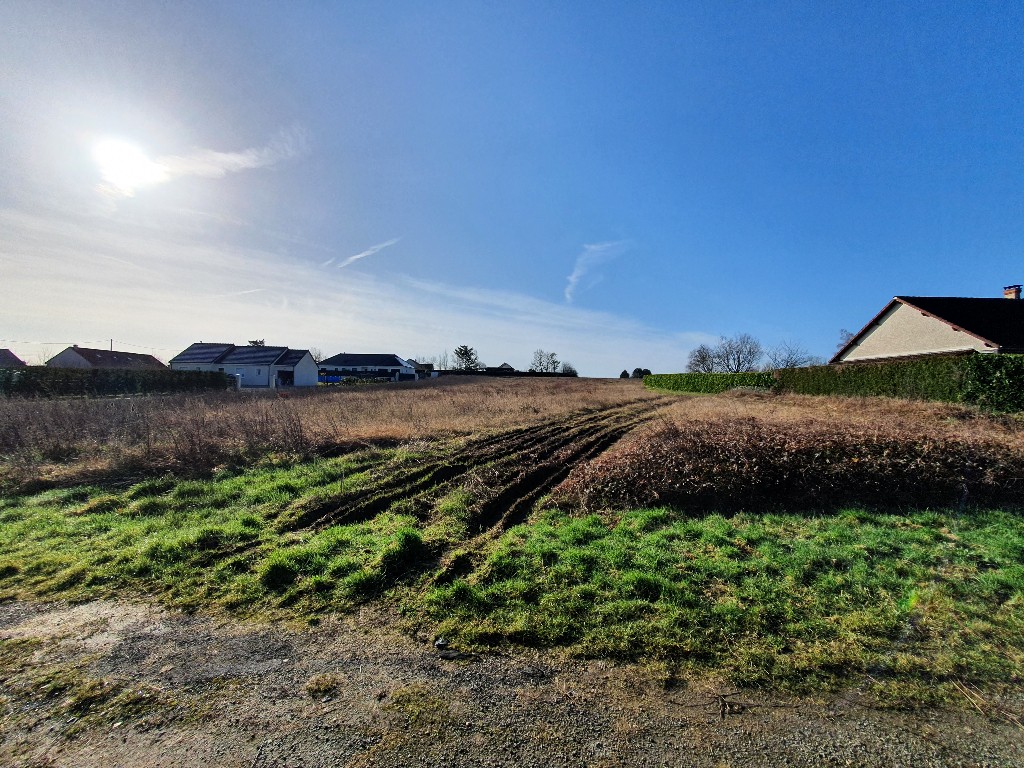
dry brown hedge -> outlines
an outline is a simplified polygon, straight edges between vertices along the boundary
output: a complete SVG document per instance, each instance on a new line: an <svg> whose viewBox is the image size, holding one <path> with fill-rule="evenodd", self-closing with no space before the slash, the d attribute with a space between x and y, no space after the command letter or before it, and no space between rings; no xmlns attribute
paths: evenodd
<svg viewBox="0 0 1024 768"><path fill-rule="evenodd" d="M1001 442L920 433L912 434L817 421L780 424L749 418L722 418L696 422L666 423L639 432L596 459L575 469L553 494L554 503L587 511L662 505L698 510L754 510L774 507L827 509L853 504L883 507L958 506L968 503L1017 502L1024 487L1024 454Z"/></svg>

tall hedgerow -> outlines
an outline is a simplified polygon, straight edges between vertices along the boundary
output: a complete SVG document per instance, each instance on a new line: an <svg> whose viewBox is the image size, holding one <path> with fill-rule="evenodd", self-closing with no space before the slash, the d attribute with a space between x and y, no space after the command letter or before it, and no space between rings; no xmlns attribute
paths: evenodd
<svg viewBox="0 0 1024 768"><path fill-rule="evenodd" d="M649 375L644 377L644 383L647 387L674 391L700 393L718 393L739 387L770 388L775 384L770 372L750 372L748 373L686 373Z"/></svg>

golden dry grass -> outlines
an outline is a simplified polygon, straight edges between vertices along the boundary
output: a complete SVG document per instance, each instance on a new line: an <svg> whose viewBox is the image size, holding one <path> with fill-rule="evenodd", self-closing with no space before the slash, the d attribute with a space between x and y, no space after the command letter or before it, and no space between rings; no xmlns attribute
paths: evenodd
<svg viewBox="0 0 1024 768"><path fill-rule="evenodd" d="M707 422L752 420L783 428L835 426L865 432L875 431L880 435L896 435L997 443L1011 448L1024 449L1024 421L1014 416L987 414L976 408L945 403L878 397L845 397L763 393L747 391L733 391L714 396L681 397L661 413L662 418L686 426Z"/></svg>
<svg viewBox="0 0 1024 768"><path fill-rule="evenodd" d="M272 453L312 456L364 443L392 443L422 439L441 439L524 426L584 409L603 408L653 396L638 381L611 379L501 379L476 377L442 379L412 384L348 387L289 392L285 398L269 392L237 392L143 398L42 400L0 399L0 487L15 488L40 484L113 480L119 472L130 478L165 471L201 474L223 463L248 463Z"/></svg>

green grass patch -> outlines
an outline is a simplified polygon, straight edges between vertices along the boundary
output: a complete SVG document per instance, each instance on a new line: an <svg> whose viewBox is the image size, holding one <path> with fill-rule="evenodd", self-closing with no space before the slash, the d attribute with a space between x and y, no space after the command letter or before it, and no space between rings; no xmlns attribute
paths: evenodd
<svg viewBox="0 0 1024 768"><path fill-rule="evenodd" d="M940 695L943 684L958 678L986 683L1020 681L1024 668L1024 518L1007 512L983 511L961 518L943 511L898 515L848 510L835 515L792 514L683 517L666 508L627 512L611 527L598 516L572 517L555 509L505 534L476 572L426 594L424 611L437 622L437 632L478 648L509 643L566 647L581 655L667 659L698 667L723 669L736 683L807 688L868 674L882 686L914 686L918 696Z"/></svg>
<svg viewBox="0 0 1024 768"><path fill-rule="evenodd" d="M300 613L347 606L373 597L405 578L428 560L428 550L414 517L385 514L364 522L329 527L320 531L289 532L279 523L309 504L319 504L360 488L367 480L368 469L381 463L381 452L370 452L291 466L269 466L207 480L179 481L172 477L146 480L117 495L94 488L61 489L2 501L0 514L0 597L91 598L122 590L161 595L170 602L187 607L223 607L244 613L283 606Z"/></svg>

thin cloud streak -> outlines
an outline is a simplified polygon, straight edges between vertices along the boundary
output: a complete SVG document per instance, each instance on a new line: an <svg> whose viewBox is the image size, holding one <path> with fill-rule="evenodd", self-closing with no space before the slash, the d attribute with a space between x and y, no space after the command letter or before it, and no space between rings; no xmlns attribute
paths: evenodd
<svg viewBox="0 0 1024 768"><path fill-rule="evenodd" d="M270 166L306 153L308 143L305 132L298 125L282 132L264 147L251 148L236 152L224 152L208 149L198 149L186 155L175 155L160 157L156 162L166 168L170 177L193 176L208 178L221 178L230 173Z"/></svg>
<svg viewBox="0 0 1024 768"><path fill-rule="evenodd" d="M359 253L347 258L337 266L337 269L345 268L356 261L373 255L384 249L394 245L399 242L401 238L394 238L384 242L373 246ZM325 265L330 262L328 261Z"/></svg>
<svg viewBox="0 0 1024 768"><path fill-rule="evenodd" d="M567 282L564 293L566 303L572 303L579 284L583 277L595 267L612 260L620 254L626 241L610 241L593 244L584 244L582 253L578 255L572 272L567 278Z"/></svg>

